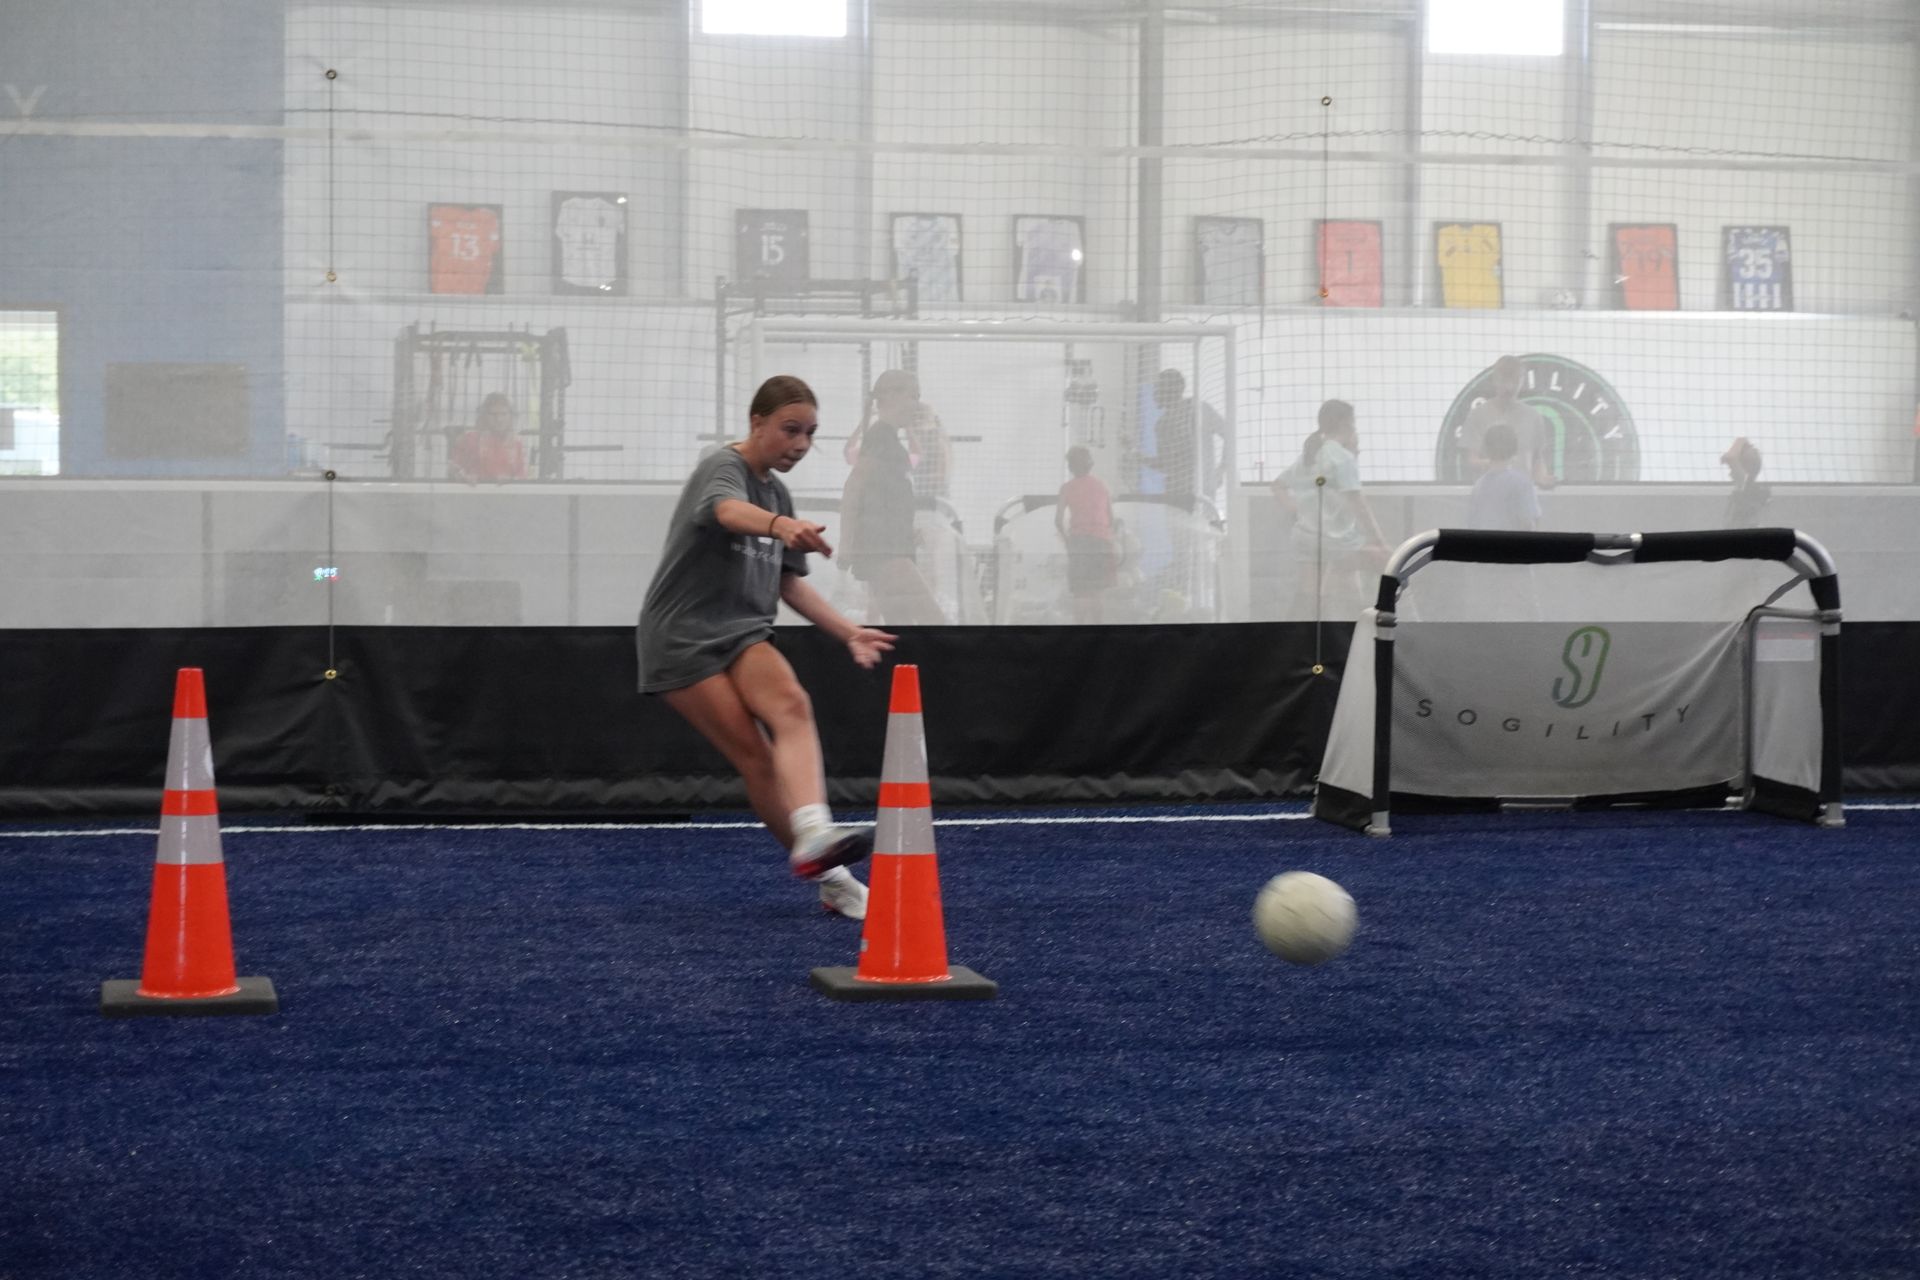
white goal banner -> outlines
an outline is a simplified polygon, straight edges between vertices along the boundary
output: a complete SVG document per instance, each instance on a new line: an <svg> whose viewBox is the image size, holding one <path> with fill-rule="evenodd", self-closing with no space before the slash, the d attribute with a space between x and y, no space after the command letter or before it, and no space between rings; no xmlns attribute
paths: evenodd
<svg viewBox="0 0 1920 1280"><path fill-rule="evenodd" d="M1605 625L1557 622L1423 623L1399 628L1396 643L1391 786L1394 791L1437 796L1565 797L1680 790L1740 777L1744 772L1742 625L1737 622L1618 622Z"/></svg>

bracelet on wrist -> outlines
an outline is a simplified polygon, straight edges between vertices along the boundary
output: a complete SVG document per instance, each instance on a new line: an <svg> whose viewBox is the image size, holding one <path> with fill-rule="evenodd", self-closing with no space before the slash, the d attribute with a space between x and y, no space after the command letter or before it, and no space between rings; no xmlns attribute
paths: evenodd
<svg viewBox="0 0 1920 1280"><path fill-rule="evenodd" d="M774 531L778 521L783 516L780 514L775 514L770 521L767 536L771 537L776 536Z"/></svg>

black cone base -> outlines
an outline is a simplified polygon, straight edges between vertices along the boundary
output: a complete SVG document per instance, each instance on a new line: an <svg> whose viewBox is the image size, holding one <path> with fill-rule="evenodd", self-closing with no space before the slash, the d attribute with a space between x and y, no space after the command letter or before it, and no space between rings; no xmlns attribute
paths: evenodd
<svg viewBox="0 0 1920 1280"><path fill-rule="evenodd" d="M277 995L269 977L238 977L239 991L231 995L212 997L147 997L138 994L139 979L107 980L101 985L100 1014L109 1017L161 1016L201 1016L271 1014L279 1010Z"/></svg>
<svg viewBox="0 0 1920 1280"><path fill-rule="evenodd" d="M855 967L848 966L815 968L810 973L810 986L831 999L854 1002L936 1000L983 1000L995 998L998 990L997 983L963 966L950 965L948 980L922 983L874 982L857 979Z"/></svg>

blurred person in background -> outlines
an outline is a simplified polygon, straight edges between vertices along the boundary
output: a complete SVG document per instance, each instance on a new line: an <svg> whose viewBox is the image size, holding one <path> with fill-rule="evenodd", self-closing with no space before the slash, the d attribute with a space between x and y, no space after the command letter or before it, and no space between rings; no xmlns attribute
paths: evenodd
<svg viewBox="0 0 1920 1280"><path fill-rule="evenodd" d="M1744 436L1734 440L1719 461L1727 467L1732 483L1724 516L1724 526L1728 528L1746 528L1758 526L1771 497L1771 486L1757 480L1762 464L1761 451Z"/></svg>
<svg viewBox="0 0 1920 1280"><path fill-rule="evenodd" d="M515 411L509 398L504 393L494 392L484 397L477 411L474 425L456 437L449 452L448 467L450 477L470 484L525 479L528 472L525 446L515 431Z"/></svg>

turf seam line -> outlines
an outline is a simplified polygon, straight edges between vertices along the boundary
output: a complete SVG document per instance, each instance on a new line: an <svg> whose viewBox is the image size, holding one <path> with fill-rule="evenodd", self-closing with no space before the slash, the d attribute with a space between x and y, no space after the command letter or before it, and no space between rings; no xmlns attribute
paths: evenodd
<svg viewBox="0 0 1920 1280"><path fill-rule="evenodd" d="M250 834L321 835L337 832L355 833L425 831L717 831L760 829L760 822L624 823L545 823L527 822L382 824L330 824L318 826L271 825L267 826L222 825L221 835ZM934 825L944 827L1032 825L1133 825L1281 821L1304 820L1312 816L1304 811L1266 814L1184 815L1102 815L1075 817L937 818ZM157 834L154 828L99 828L62 830L0 831L0 838L70 838L90 836L151 836Z"/></svg>
<svg viewBox="0 0 1920 1280"><path fill-rule="evenodd" d="M331 824L316 826L274 825L264 826L234 825L221 827L222 835L249 834L318 835L337 833L433 831L721 831L758 829L762 824L756 821L732 822L624 823L548 823L526 822L466 823ZM990 818L954 817L935 819L935 827L1130 825L1291 821L1311 819L1306 810L1255 814L1121 815L1006 817ZM93 829L0 831L0 839L64 838L157 835L156 828L97 828ZM1862 803L1845 803L1848 811L1920 811L1920 803ZM1699 810L1703 812L1742 812L1737 810Z"/></svg>

